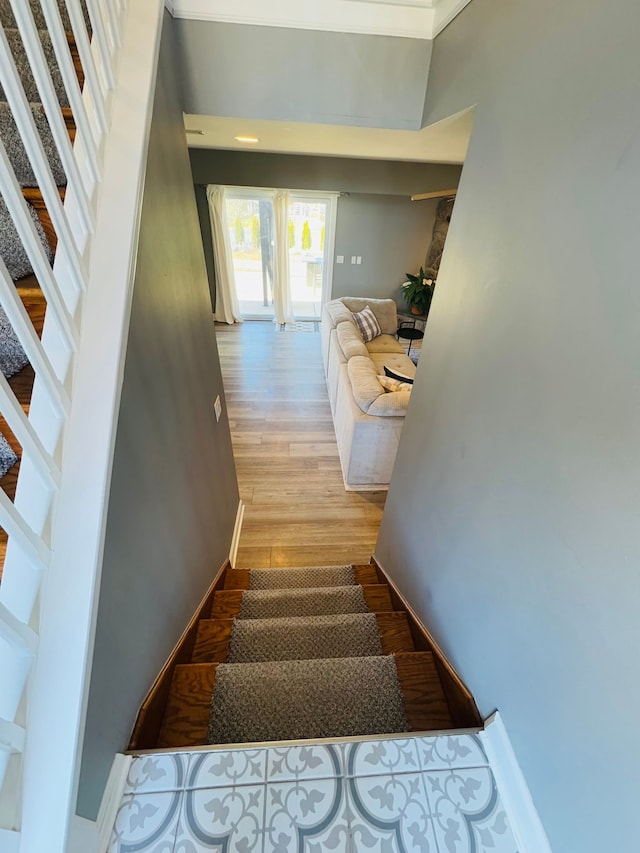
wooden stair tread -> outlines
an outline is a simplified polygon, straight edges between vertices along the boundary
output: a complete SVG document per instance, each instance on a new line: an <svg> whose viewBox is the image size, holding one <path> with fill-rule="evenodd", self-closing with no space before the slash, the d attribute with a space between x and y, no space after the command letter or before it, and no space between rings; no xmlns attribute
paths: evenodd
<svg viewBox="0 0 640 853"><path fill-rule="evenodd" d="M238 616L240 610L244 589L222 589L215 593L211 614L211 619L232 619ZM389 590L386 585L377 583L373 585L362 585L365 600L370 612L378 612L393 611Z"/></svg>
<svg viewBox="0 0 640 853"><path fill-rule="evenodd" d="M250 577L251 569L239 568L228 570L225 577L224 590L244 590L249 589ZM363 566L354 566L356 583L363 585L374 585L379 583L378 577L374 567L370 565ZM286 572L286 569L273 569L274 572Z"/></svg>
<svg viewBox="0 0 640 853"><path fill-rule="evenodd" d="M209 619L199 621L191 662L198 663L212 662L223 663L227 661L234 619ZM383 654L394 654L415 651L405 612L384 612L376 614Z"/></svg>
<svg viewBox="0 0 640 853"><path fill-rule="evenodd" d="M169 696L157 744L157 748L168 748L206 745L212 694L215 682L216 663L193 663L176 666ZM408 724L411 731L429 731L454 728L431 652L410 652L397 654L395 658Z"/></svg>

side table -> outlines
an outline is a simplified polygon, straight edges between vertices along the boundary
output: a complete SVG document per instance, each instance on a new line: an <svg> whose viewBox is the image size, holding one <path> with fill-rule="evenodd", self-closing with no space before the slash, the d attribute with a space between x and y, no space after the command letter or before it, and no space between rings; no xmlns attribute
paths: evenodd
<svg viewBox="0 0 640 853"><path fill-rule="evenodd" d="M415 325L411 325L407 322L401 322L397 330L397 337L408 340L410 344L406 355L410 356L411 348L414 341L423 339L424 335L423 329L416 328Z"/></svg>

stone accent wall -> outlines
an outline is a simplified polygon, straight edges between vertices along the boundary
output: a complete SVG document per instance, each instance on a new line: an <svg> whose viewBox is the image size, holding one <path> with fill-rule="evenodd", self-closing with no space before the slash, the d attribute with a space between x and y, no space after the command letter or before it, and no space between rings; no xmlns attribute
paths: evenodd
<svg viewBox="0 0 640 853"><path fill-rule="evenodd" d="M443 198L439 203L437 208L436 219L432 234L432 240L426 257L425 268L427 276L437 280L438 272L446 239L455 199L451 197L449 198Z"/></svg>

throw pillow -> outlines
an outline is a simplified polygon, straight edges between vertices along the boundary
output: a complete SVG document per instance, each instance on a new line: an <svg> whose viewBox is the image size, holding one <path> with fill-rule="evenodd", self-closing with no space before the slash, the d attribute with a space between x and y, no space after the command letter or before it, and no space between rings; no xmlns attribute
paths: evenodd
<svg viewBox="0 0 640 853"><path fill-rule="evenodd" d="M387 376L382 376L378 375L378 380L381 386L388 392L411 391L413 386L409 383L400 381Z"/></svg>
<svg viewBox="0 0 640 853"><path fill-rule="evenodd" d="M360 312L353 314L353 318L362 335L364 343L366 343L372 340L381 334L381 330L379 324L375 315L368 305Z"/></svg>
<svg viewBox="0 0 640 853"><path fill-rule="evenodd" d="M390 378L397 380L401 382L406 383L413 385L414 379L408 376L394 371L389 368L385 365L384 368L385 375Z"/></svg>

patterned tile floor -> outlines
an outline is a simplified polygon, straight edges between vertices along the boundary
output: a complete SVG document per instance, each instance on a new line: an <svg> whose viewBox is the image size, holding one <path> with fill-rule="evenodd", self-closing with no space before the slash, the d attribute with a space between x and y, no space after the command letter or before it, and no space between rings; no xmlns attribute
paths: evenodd
<svg viewBox="0 0 640 853"><path fill-rule="evenodd" d="M381 853L418 851L422 853L517 853L516 845L479 737L472 734L332 744L148 755L134 757L108 853L259 853L308 853L370 851Z"/></svg>

